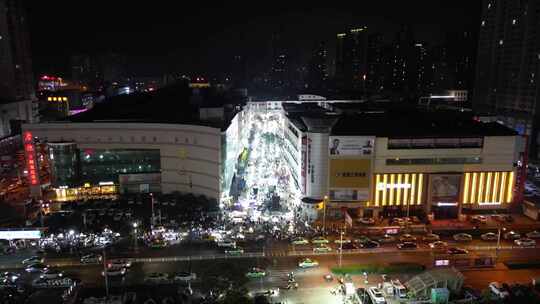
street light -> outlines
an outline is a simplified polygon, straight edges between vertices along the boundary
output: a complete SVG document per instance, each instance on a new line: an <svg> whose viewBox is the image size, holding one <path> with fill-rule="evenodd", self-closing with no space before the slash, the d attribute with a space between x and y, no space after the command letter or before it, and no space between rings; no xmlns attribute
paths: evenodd
<svg viewBox="0 0 540 304"><path fill-rule="evenodd" d="M343 248L342 250L343 244L343 239L344 231L341 231L340 236L340 245L339 262L339 268L343 267L342 266L342 254Z"/></svg>
<svg viewBox="0 0 540 304"><path fill-rule="evenodd" d="M506 228L504 227L501 228L499 225L498 232L498 236L496 250L496 258L498 258L498 253L500 248L501 234L501 230L504 231L506 231Z"/></svg>
<svg viewBox="0 0 540 304"><path fill-rule="evenodd" d="M325 195L324 197L323 204L323 236L325 236L326 230L326 207L328 199L328 196Z"/></svg>
<svg viewBox="0 0 540 304"><path fill-rule="evenodd" d="M133 222L134 233L134 237L135 251L136 252L138 251L137 234L137 230L138 224L137 222Z"/></svg>
<svg viewBox="0 0 540 304"><path fill-rule="evenodd" d="M153 193L150 193L151 201L151 210L152 214L150 215L152 216L151 221L151 229L153 229L155 223L154 208L154 198Z"/></svg>

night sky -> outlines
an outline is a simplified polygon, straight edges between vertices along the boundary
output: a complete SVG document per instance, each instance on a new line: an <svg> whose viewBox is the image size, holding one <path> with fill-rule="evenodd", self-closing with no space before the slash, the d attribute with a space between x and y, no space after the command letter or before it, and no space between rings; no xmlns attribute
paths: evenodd
<svg viewBox="0 0 540 304"><path fill-rule="evenodd" d="M326 1L327 5L318 4L314 1L212 1L93 1L27 1L34 66L37 73L67 73L69 54L113 51L125 54L128 58L132 72L147 75L157 75L167 72L189 72L211 73L225 69L234 54L247 56L249 62L258 63L268 53L271 34L282 29L284 41L291 57L303 61L318 41L325 41L331 54L335 44L335 34L349 28L366 24L372 32L378 31L386 34L387 41L393 37L390 33L398 29L400 24L409 24L413 26L417 40L432 42L442 41L445 32L477 31L479 26L481 0L400 0L354 1L354 5L345 1Z"/></svg>

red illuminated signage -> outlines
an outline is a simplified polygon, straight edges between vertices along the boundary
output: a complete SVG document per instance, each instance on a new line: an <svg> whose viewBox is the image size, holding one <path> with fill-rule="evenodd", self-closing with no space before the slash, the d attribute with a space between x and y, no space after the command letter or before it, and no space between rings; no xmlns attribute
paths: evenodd
<svg viewBox="0 0 540 304"><path fill-rule="evenodd" d="M30 185L38 185L39 183L37 164L36 158L35 147L32 132L26 131L23 135L23 139L24 147L26 158L26 165L28 173L28 178Z"/></svg>

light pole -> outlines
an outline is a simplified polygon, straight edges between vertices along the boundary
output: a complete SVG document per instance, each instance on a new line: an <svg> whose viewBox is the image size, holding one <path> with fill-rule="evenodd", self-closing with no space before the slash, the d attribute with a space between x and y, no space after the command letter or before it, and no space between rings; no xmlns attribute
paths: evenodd
<svg viewBox="0 0 540 304"><path fill-rule="evenodd" d="M343 267L342 266L342 254L343 248L342 250L343 244L343 239L344 231L341 231L340 236L340 245L339 262L339 268Z"/></svg>
<svg viewBox="0 0 540 304"><path fill-rule="evenodd" d="M498 258L498 255L500 247L501 235L501 230L504 231L506 231L506 228L502 227L502 229L499 225L498 231L498 235L496 249L496 258Z"/></svg>
<svg viewBox="0 0 540 304"><path fill-rule="evenodd" d="M151 201L151 229L153 229L155 223L154 208L154 198L153 193L150 193Z"/></svg>
<svg viewBox="0 0 540 304"><path fill-rule="evenodd" d="M323 236L325 236L326 230L326 207L328 199L328 196L324 196L323 205Z"/></svg>
<svg viewBox="0 0 540 304"><path fill-rule="evenodd" d="M109 295L108 275L107 271L106 258L106 247L103 247L103 271L105 283L106 298L108 299Z"/></svg>
<svg viewBox="0 0 540 304"><path fill-rule="evenodd" d="M133 224L134 232L133 230L134 236L134 241L135 247L134 245L135 251L136 252L138 252L137 235L137 230L138 224L139 223L135 222Z"/></svg>

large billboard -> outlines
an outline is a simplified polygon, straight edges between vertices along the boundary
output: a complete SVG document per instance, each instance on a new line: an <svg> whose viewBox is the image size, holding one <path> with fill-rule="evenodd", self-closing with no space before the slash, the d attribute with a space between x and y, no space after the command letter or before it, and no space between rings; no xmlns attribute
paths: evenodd
<svg viewBox="0 0 540 304"><path fill-rule="evenodd" d="M332 188L369 188L369 181L371 166L371 159L330 159L329 182L329 187Z"/></svg>
<svg viewBox="0 0 540 304"><path fill-rule="evenodd" d="M0 239L6 240L23 239L40 239L43 233L39 230L3 230L1 231L0 232Z"/></svg>
<svg viewBox="0 0 540 304"><path fill-rule="evenodd" d="M454 203L459 201L459 197L461 180L461 175L457 174L435 174L431 176L431 181L430 185L431 189L431 201L434 203Z"/></svg>
<svg viewBox="0 0 540 304"><path fill-rule="evenodd" d="M329 139L329 156L357 156L370 157L373 153L374 146L375 142L375 137L371 136L330 136Z"/></svg>

